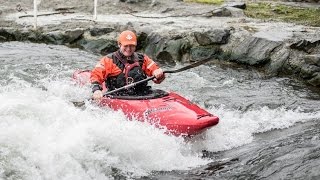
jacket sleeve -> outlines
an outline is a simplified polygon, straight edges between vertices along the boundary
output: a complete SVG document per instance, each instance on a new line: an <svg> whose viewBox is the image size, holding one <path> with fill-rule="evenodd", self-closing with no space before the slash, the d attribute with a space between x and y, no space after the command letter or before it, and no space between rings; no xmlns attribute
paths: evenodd
<svg viewBox="0 0 320 180"><path fill-rule="evenodd" d="M113 62L113 60L105 56L106 57L101 58L100 61L99 61L91 72L90 78L90 82L93 84L99 84L101 85L104 81L110 74L114 74L115 68L116 65Z"/></svg>
<svg viewBox="0 0 320 180"><path fill-rule="evenodd" d="M144 62L142 68L144 72L145 72L147 76L152 76L154 71L155 70L159 68L159 66L150 58L146 55L144 55Z"/></svg>
<svg viewBox="0 0 320 180"><path fill-rule="evenodd" d="M112 59L105 56L99 61L91 72L90 79L90 81L92 85L92 92L96 91L97 90L101 90L103 89L101 85L105 80L107 78L110 76L114 76L119 74L122 71L116 66L118 65L114 64Z"/></svg>

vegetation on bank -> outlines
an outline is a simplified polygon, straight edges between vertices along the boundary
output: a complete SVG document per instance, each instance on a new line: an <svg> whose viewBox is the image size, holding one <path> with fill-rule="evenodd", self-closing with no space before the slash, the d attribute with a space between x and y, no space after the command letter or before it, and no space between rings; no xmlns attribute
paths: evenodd
<svg viewBox="0 0 320 180"><path fill-rule="evenodd" d="M256 3L250 2L246 2L246 8L244 12L248 17L262 19L288 22L306 25L320 27L320 8L312 8L291 6L273 2L260 2ZM219 5L223 4L225 0L184 0L184 2L190 2L203 3Z"/></svg>
<svg viewBox="0 0 320 180"><path fill-rule="evenodd" d="M300 7L288 6L280 4L264 3L248 3L246 8L245 13L248 17L263 19L278 20L286 22L290 22L307 25L320 27L320 8L304 8Z"/></svg>

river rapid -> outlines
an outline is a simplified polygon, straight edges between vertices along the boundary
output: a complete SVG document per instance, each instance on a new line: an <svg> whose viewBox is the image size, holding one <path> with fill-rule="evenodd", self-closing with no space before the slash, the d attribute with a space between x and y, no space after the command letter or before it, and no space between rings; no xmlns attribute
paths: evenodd
<svg viewBox="0 0 320 180"><path fill-rule="evenodd" d="M295 80L288 78L267 78L256 71L240 67L232 68L213 63L203 65L181 73L169 74L161 85L150 84L155 88L176 92L201 106L210 112L220 117L220 123L203 134L192 139L166 135L162 131L146 123L135 121L128 121L122 112L103 109L87 103L84 109L75 107L70 101L82 101L90 96L90 86L79 87L72 80L72 73L78 69L91 69L101 57L81 50L61 46L16 42L0 43L0 179L48 180L127 179L320 179L320 94ZM184 66L179 64L174 66L163 65L163 69L174 69Z"/></svg>

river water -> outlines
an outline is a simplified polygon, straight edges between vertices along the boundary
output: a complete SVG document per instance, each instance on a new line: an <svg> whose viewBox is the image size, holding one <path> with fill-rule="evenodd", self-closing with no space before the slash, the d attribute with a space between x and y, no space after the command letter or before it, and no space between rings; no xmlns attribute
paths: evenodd
<svg viewBox="0 0 320 180"><path fill-rule="evenodd" d="M75 69L91 69L100 57L83 51L62 46L16 42L0 43L0 168L0 179L52 180L123 179L320 179L320 96L318 92L290 78L267 78L256 71L239 67L232 68L213 63L175 74L170 74L163 84L151 86L169 91L174 91L203 107L208 111L220 117L220 123L203 134L192 139L165 135L162 131L147 124L136 121L128 121L122 113L103 109L87 104L85 108L74 107L71 101L80 101L90 96L90 88L75 85L71 77ZM162 69L175 69L183 65L177 65L173 67L165 66Z"/></svg>

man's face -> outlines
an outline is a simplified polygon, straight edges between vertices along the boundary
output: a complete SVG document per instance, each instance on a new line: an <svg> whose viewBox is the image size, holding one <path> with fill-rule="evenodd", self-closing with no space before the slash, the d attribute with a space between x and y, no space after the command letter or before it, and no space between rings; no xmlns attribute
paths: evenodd
<svg viewBox="0 0 320 180"><path fill-rule="evenodd" d="M134 45L123 45L119 44L120 48L120 50L123 54L124 55L128 57L129 57L135 52L136 48L136 46Z"/></svg>

